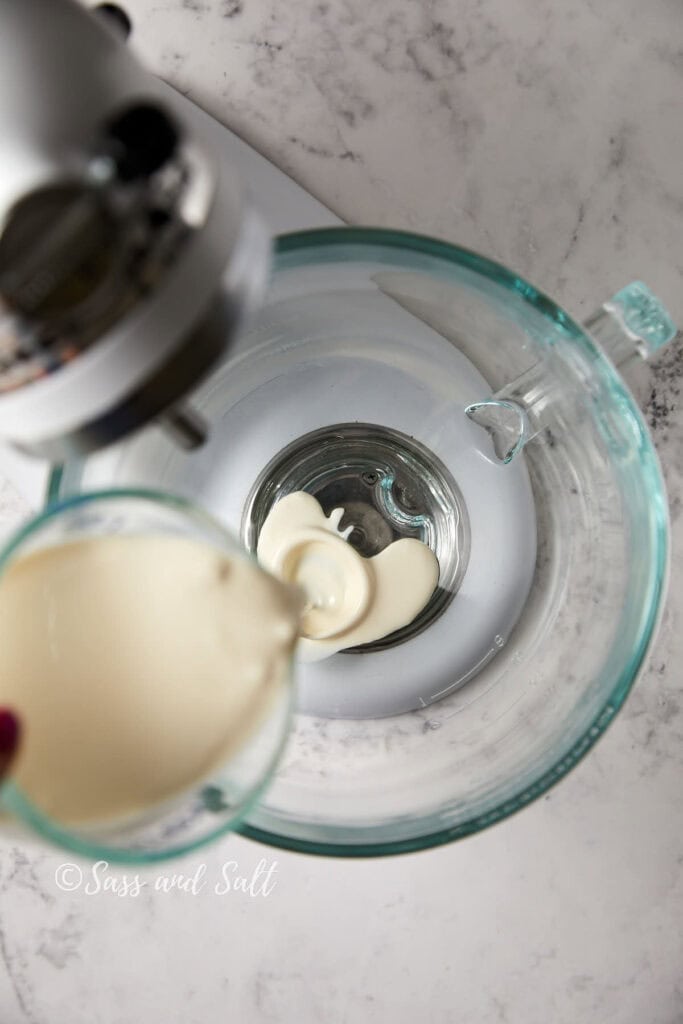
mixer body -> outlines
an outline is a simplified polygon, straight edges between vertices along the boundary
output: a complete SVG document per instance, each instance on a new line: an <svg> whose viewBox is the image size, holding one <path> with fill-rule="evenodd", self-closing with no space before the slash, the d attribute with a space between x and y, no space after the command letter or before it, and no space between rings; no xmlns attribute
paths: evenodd
<svg viewBox="0 0 683 1024"><path fill-rule="evenodd" d="M268 266L269 238L245 199L231 168L211 152L200 128L174 107L172 95L139 64L115 32L73 0L2 0L0 7L0 333L0 438L25 451L56 461L106 445L170 410L186 395L228 349L245 313L262 293ZM200 422L172 411L166 421L176 438L190 447L204 439Z"/></svg>

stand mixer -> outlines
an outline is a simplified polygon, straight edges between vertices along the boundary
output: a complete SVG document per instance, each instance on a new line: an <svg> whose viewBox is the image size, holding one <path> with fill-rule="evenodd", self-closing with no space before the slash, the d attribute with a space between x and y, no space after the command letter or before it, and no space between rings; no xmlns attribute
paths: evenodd
<svg viewBox="0 0 683 1024"><path fill-rule="evenodd" d="M4 4L0 66L23 99L1 115L3 131L0 256L4 369L0 382L0 436L17 449L64 463L51 472L50 498L111 486L152 486L198 500L255 551L262 523L277 499L299 490L314 495L326 513L342 507L351 545L368 558L399 537L419 537L439 558L439 585L427 607L406 630L317 664L298 667L298 718L276 779L243 829L270 843L317 852L357 855L414 849L467 834L523 806L569 769L611 721L640 667L661 607L666 563L666 510L658 464L636 407L595 338L619 367L669 341L675 331L664 309L643 286L631 286L605 304L584 330L543 295L506 269L456 247L396 232L338 228L285 236L277 241L273 277L267 290L268 240L199 114L138 68L115 36L68 0ZM45 52L38 91L29 54ZM68 52L47 43L58 33ZM319 225L333 219L316 208Z"/></svg>
<svg viewBox="0 0 683 1024"><path fill-rule="evenodd" d="M112 32L73 3L31 3L4 3L0 59L3 81L0 275L2 351L0 433L18 449L56 460L108 444L159 415L183 445L201 444L202 428L174 406L224 352L246 309L263 289L267 270L268 234L244 202L231 172L203 140L200 127L189 130L152 77L144 73Z"/></svg>

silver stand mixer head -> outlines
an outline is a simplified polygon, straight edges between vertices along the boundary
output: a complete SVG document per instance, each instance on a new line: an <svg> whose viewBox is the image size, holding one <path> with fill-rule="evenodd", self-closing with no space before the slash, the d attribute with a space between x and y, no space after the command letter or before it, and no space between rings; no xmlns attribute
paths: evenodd
<svg viewBox="0 0 683 1024"><path fill-rule="evenodd" d="M183 448L203 442L206 429L198 417L175 407L227 350L245 314L264 289L269 261L269 238L254 213L247 207L232 171L213 155L195 125L189 125L151 75L142 70L111 28L71 0L27 0L2 5L3 32L0 36L0 284L0 437L25 452L58 461L108 445L160 416Z"/></svg>

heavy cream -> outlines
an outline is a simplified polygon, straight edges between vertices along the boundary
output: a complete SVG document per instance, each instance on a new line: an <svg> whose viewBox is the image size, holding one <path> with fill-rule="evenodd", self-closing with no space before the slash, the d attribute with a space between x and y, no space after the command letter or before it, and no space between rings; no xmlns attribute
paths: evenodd
<svg viewBox="0 0 683 1024"><path fill-rule="evenodd" d="M263 566L284 581L299 586L306 596L300 627L301 639L296 653L305 661L321 660L341 650L377 640L411 623L428 602L438 582L439 567L437 558L427 545L416 539L404 538L394 542L372 558L365 559L354 550L343 535L337 530L344 511L336 508L327 518L314 497L304 492L295 492L284 497L274 505L262 526L258 541L257 556Z"/></svg>
<svg viewBox="0 0 683 1024"><path fill-rule="evenodd" d="M188 787L239 750L265 715L272 699L287 683L289 662L297 634L298 604L293 594L246 559L232 558L207 544L179 536L117 536L75 541L29 554L12 563L0 580L0 704L16 710L22 722L22 742L12 775L27 797L44 812L64 824L129 816Z"/></svg>

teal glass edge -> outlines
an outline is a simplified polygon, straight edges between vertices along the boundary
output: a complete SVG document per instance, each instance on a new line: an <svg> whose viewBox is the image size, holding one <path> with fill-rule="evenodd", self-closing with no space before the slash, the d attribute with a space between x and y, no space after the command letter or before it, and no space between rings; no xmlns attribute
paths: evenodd
<svg viewBox="0 0 683 1024"><path fill-rule="evenodd" d="M235 831L243 836L271 846L303 853L350 858L362 858L408 853L439 846L475 833L514 814L545 793L579 763L603 734L623 704L642 668L661 614L667 579L669 538L667 500L659 463L641 414L632 396L611 364L583 328L545 294L504 266L475 252L438 239L402 231L380 228L333 227L296 232L279 236L275 242L275 270L287 268L290 256L310 254L309 263L357 259L358 252L345 251L358 246L368 251L367 259L373 259L372 250L405 250L471 270L520 296L544 316L598 368L607 387L629 411L638 427L638 454L651 494L650 532L654 557L650 575L646 608L630 662L619 674L611 691L600 712L579 740L559 755L557 761L535 781L498 805L455 826L436 829L423 835L387 842L359 842L355 845L325 840L312 840L289 837L251 824L243 817ZM51 472L46 499L51 502L59 496L64 467L58 466ZM327 247L330 254L321 253Z"/></svg>

